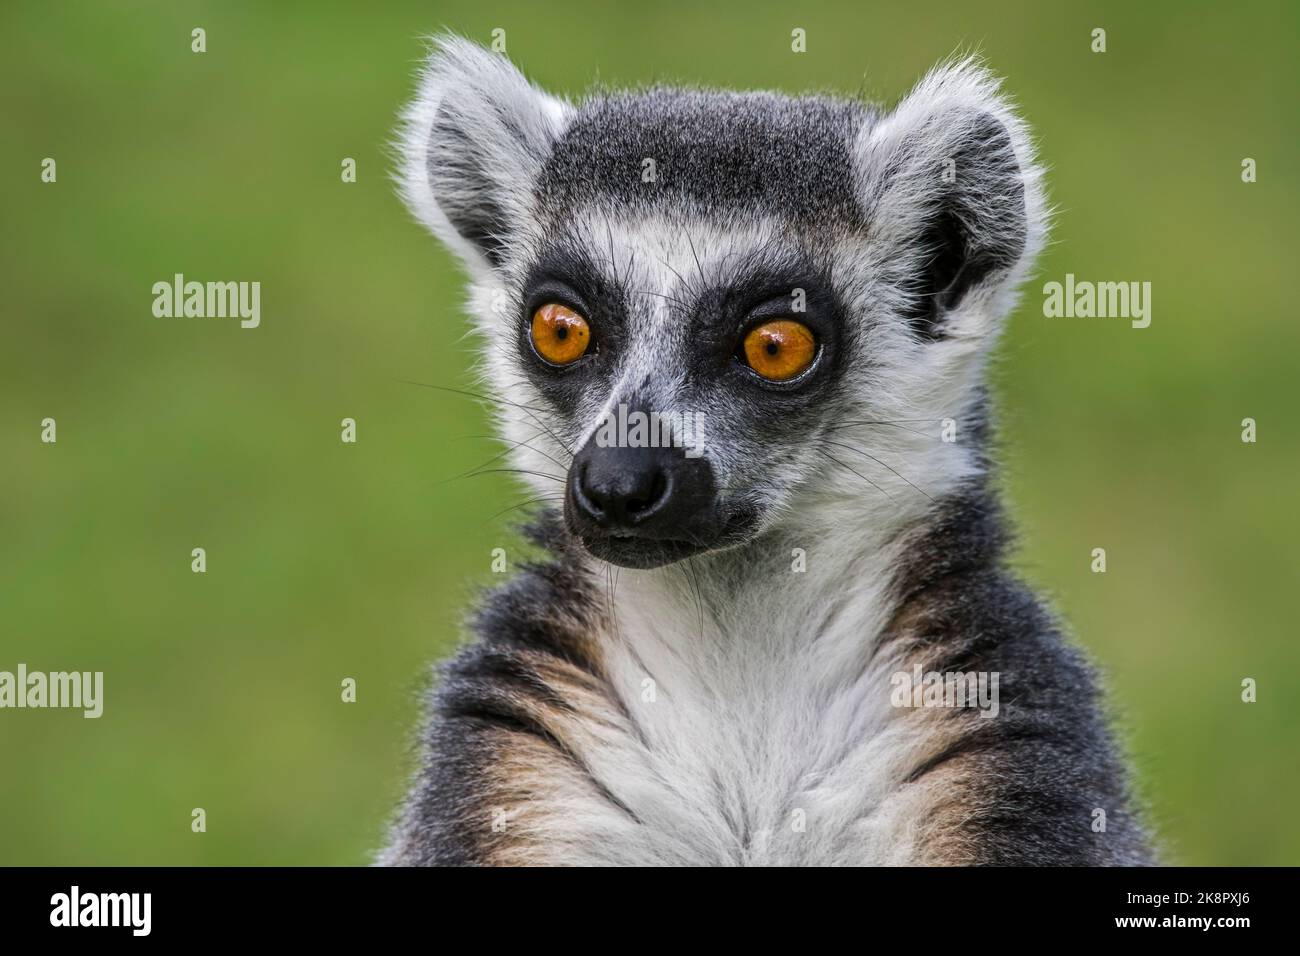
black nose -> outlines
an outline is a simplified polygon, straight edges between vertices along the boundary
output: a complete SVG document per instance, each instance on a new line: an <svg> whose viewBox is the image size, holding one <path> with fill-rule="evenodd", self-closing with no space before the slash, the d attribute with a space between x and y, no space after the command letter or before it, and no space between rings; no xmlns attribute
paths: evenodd
<svg viewBox="0 0 1300 956"><path fill-rule="evenodd" d="M687 456L681 447L607 447L592 439L575 456L568 473L564 513L567 528L593 556L622 567L646 569L660 567L714 547L729 528L719 503L717 487L709 460L701 456Z"/></svg>
<svg viewBox="0 0 1300 956"><path fill-rule="evenodd" d="M629 530L652 520L672 500L674 489L673 478L660 455L637 452L654 450L627 449L600 449L599 453L581 456L574 464L570 481L572 503L582 519L608 531Z"/></svg>

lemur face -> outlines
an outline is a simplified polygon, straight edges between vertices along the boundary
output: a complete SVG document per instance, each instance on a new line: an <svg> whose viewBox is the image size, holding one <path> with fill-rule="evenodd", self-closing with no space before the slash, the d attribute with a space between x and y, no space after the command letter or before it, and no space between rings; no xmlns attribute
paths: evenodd
<svg viewBox="0 0 1300 956"><path fill-rule="evenodd" d="M500 396L504 438L543 499L562 509L568 529L592 554L617 565L645 568L744 543L797 513L862 498L865 483L903 509L888 490L909 470L936 483L957 480L976 465L963 450L939 448L939 419L959 420L975 397L981 360L1028 253L1040 240L1042 214L1027 139L985 75L967 63L931 75L893 114L883 117L861 103L823 98L664 89L596 96L575 107L538 92L503 58L460 40L446 40L433 55L420 98L407 114L402 185L407 202L425 223L462 255L471 273L475 311L487 343L485 371ZM905 424L932 421L924 442Z"/></svg>
<svg viewBox="0 0 1300 956"><path fill-rule="evenodd" d="M808 440L846 410L841 400L843 359L855 336L844 299L831 271L833 234L860 229L847 149L858 116L842 104L666 91L594 99L577 110L555 143L537 180L537 238L521 252L516 366L542 400L553 427L575 451L567 476L563 511L569 528L597 556L621 565L652 566L746 539L755 533L806 472ZM554 360L547 347L567 328L544 322L554 305L579 318L585 348ZM639 413L662 424L641 439L617 424Z"/></svg>

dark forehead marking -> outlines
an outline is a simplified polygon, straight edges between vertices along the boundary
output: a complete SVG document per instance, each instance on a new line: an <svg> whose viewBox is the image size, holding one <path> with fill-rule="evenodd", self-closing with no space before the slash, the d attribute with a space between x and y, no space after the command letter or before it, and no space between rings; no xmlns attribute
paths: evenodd
<svg viewBox="0 0 1300 956"><path fill-rule="evenodd" d="M552 211L603 201L649 209L678 207L685 211L707 214L739 210L767 212L815 224L829 218L856 223L861 217L854 189L850 148L862 124L873 119L867 107L856 102L822 97L788 97L767 93L739 93L660 88L642 92L619 93L590 99L577 109L548 159L537 186L542 200ZM654 160L654 182L643 181L644 160Z"/></svg>

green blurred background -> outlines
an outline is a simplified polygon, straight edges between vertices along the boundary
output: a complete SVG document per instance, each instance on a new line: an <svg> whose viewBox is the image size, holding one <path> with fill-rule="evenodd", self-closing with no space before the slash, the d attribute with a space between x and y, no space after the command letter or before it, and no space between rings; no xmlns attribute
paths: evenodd
<svg viewBox="0 0 1300 956"><path fill-rule="evenodd" d="M1012 323L996 370L1009 499L1023 535L1019 566L1050 595L1103 668L1168 860L1193 864L1300 864L1300 680L1291 611L1296 595L1296 372L1300 338L1290 286L1297 246L1297 4L992 4L518 3L5 3L0 18L3 336L0 363L0 669L104 670L107 705L99 721L68 711L0 711L0 863L353 864L368 861L404 784L425 666L451 649L473 590L488 581L491 548L516 546L504 508L525 496L500 475L446 482L496 453L481 407L403 381L472 386L460 277L450 257L410 221L390 188L386 144L422 52L417 36L448 28L485 42L503 27L511 57L545 87L578 96L594 81L632 85L656 79L745 88L836 89L893 101L935 61L959 48L983 50L1039 133L1059 214L1053 244ZM1121 319L1044 319L1040 284L1069 272L1082 279L1152 281L1153 325L1139 331ZM263 323L153 318L151 285L178 272L195 279L260 280ZM1091 548L1107 548L1109 572L1089 573ZM358 444L339 442L343 417L358 420ZM1258 419L1258 444L1239 441L1244 416ZM38 441L44 417L58 420L58 444ZM1242 677L1259 681L1258 703L1240 702ZM191 573L191 548L207 548L208 573ZM807 29L808 53L790 53L792 28ZM1258 160L1258 183L1240 181L1242 157ZM1090 31L1107 29L1108 52L1090 53ZM57 159L57 184L40 182L42 158ZM342 158L357 159L358 182L340 182ZM191 808L207 810L208 832L191 833ZM192 28L207 29L207 53L190 52ZM357 703L340 702L342 678L357 679Z"/></svg>

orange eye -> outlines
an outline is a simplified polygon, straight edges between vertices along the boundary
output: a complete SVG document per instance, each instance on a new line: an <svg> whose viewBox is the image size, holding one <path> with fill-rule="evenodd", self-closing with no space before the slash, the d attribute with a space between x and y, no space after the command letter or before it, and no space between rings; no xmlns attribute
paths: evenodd
<svg viewBox="0 0 1300 956"><path fill-rule="evenodd" d="M757 326L747 333L743 343L744 356L748 365L763 378L778 382L792 379L807 369L812 363L816 355L817 347L812 331L801 323L788 319L777 319Z"/></svg>
<svg viewBox="0 0 1300 956"><path fill-rule="evenodd" d="M558 303L549 303L540 307L534 314L531 326L531 338L536 351L545 360L555 365L569 365L585 355L590 339L590 330L587 321L572 310Z"/></svg>

